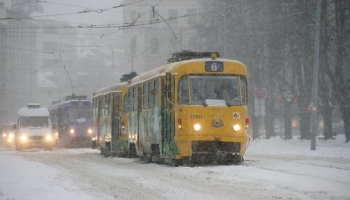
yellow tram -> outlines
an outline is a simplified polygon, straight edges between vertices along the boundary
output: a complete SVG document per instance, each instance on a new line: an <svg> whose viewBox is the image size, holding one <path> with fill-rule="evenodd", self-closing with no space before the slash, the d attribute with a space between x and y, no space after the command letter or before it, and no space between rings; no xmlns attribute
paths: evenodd
<svg viewBox="0 0 350 200"><path fill-rule="evenodd" d="M186 162L206 162L229 163L238 163L242 162L249 138L247 130L249 124L248 111L247 71L245 65L238 61L216 57L215 52L212 56L208 53L204 58L199 58L170 63L137 76L129 82L127 95L124 100L124 112L128 118L128 128L129 140L135 147L137 155L144 161L163 162L173 165L180 165Z"/></svg>
<svg viewBox="0 0 350 200"><path fill-rule="evenodd" d="M123 101L125 96L127 92L127 83L121 83L113 85L97 90L93 95L93 117L94 131L95 135L92 141L92 148L100 148L101 154L106 156L110 155L121 156L132 156L136 155L135 148L134 150L135 145L129 143L129 140L127 128L127 116L123 112Z"/></svg>

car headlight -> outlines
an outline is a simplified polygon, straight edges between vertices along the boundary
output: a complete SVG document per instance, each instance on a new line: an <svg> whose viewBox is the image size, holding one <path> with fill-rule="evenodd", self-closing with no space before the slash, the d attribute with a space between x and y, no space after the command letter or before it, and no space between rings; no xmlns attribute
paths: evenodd
<svg viewBox="0 0 350 200"><path fill-rule="evenodd" d="M46 141L50 141L54 138L50 135L46 135L45 138Z"/></svg>
<svg viewBox="0 0 350 200"><path fill-rule="evenodd" d="M20 137L21 141L23 141L24 142L28 140L28 136L26 135L21 135L21 139Z"/></svg>
<svg viewBox="0 0 350 200"><path fill-rule="evenodd" d="M86 131L90 134L92 134L92 132L93 132L91 128L90 128Z"/></svg>
<svg viewBox="0 0 350 200"><path fill-rule="evenodd" d="M7 136L12 139L14 138L14 134L12 133L11 133Z"/></svg>
<svg viewBox="0 0 350 200"><path fill-rule="evenodd" d="M194 126L194 130L197 131L199 131L201 129L201 125L199 124L195 124Z"/></svg>
<svg viewBox="0 0 350 200"><path fill-rule="evenodd" d="M74 132L76 131L72 128L68 131L72 134L76 133Z"/></svg>
<svg viewBox="0 0 350 200"><path fill-rule="evenodd" d="M234 124L236 125L233 125L233 130L235 131L239 131L241 128L242 127L238 124Z"/></svg>
<svg viewBox="0 0 350 200"><path fill-rule="evenodd" d="M96 141L97 140L97 136L93 136L95 137L92 137L92 141Z"/></svg>

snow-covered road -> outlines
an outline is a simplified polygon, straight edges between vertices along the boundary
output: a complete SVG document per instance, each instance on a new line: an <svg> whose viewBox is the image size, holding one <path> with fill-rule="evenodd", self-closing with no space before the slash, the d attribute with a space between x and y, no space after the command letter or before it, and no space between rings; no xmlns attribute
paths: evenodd
<svg viewBox="0 0 350 200"><path fill-rule="evenodd" d="M172 167L165 165L141 163L138 159L107 157L101 156L97 150L87 149L55 149L51 152L35 149L22 152L17 152L11 149L0 149L0 199L150 199L199 199L283 199L350 199L350 155L350 145L340 141L319 142L317 151L309 151L309 142L296 140L287 141L277 138L269 140L261 140L252 142L246 154L244 164L229 166Z"/></svg>

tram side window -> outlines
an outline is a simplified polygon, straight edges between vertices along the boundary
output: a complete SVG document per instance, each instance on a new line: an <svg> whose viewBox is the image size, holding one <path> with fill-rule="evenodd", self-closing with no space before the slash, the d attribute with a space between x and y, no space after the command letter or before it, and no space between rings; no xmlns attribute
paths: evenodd
<svg viewBox="0 0 350 200"><path fill-rule="evenodd" d="M180 105L188 105L189 103L188 85L188 78L187 76L183 76L180 80L179 82L178 95L178 100Z"/></svg>
<svg viewBox="0 0 350 200"><path fill-rule="evenodd" d="M136 104L138 103L137 99L138 101L137 96L137 87L133 87L133 109L131 110L136 111L137 111L138 105Z"/></svg>
<svg viewBox="0 0 350 200"><path fill-rule="evenodd" d="M129 96L127 95L131 94L129 92L124 96L123 103L123 113L125 114L129 111L128 107L130 103L128 99L129 99Z"/></svg>
<svg viewBox="0 0 350 200"><path fill-rule="evenodd" d="M117 96L117 98L118 102L117 100L118 104L117 106L118 112L120 112L121 113L123 108L122 105L122 95L121 94Z"/></svg>
<svg viewBox="0 0 350 200"><path fill-rule="evenodd" d="M247 91L247 82L246 77L242 76L240 77L241 81L241 91L242 103L243 105L247 105L248 104Z"/></svg>
<svg viewBox="0 0 350 200"><path fill-rule="evenodd" d="M106 94L105 103L105 115L108 115L109 113L109 106L110 98L110 94L108 94L107 96Z"/></svg>
<svg viewBox="0 0 350 200"><path fill-rule="evenodd" d="M102 110L103 109L102 106L102 98L104 97L100 96L99 96L96 102L97 106L96 104L97 108L96 111L96 115L99 116L103 115Z"/></svg>
<svg viewBox="0 0 350 200"><path fill-rule="evenodd" d="M96 110L96 106L95 103L96 105L96 100L94 98L93 100L93 116L96 116L95 111L96 111L95 108Z"/></svg>
<svg viewBox="0 0 350 200"><path fill-rule="evenodd" d="M143 84L143 107L144 111L146 109L148 109L148 98L149 94L148 87L148 83L144 83L146 84Z"/></svg>
<svg viewBox="0 0 350 200"><path fill-rule="evenodd" d="M111 110L111 114L115 112L116 114L119 110L119 94L117 93L116 92L113 96L113 104L112 104L113 106Z"/></svg>
<svg viewBox="0 0 350 200"><path fill-rule="evenodd" d="M159 88L159 79L156 79L154 82L154 92L155 90L154 97L154 104L153 102L154 107L156 107L158 103Z"/></svg>
<svg viewBox="0 0 350 200"><path fill-rule="evenodd" d="M101 116L103 116L105 112L104 109L105 111L105 96L102 96L100 100L101 100L101 106L100 104L101 108Z"/></svg>
<svg viewBox="0 0 350 200"><path fill-rule="evenodd" d="M148 101L149 105L149 108L152 109L155 107L155 98L156 94L155 85L155 80L153 80L149 82L149 103Z"/></svg>
<svg viewBox="0 0 350 200"><path fill-rule="evenodd" d="M147 107L150 108L151 108L150 104L152 92L151 94L151 88L152 84L150 83L153 81L150 81L146 84L148 84L147 97L147 101L148 103Z"/></svg>

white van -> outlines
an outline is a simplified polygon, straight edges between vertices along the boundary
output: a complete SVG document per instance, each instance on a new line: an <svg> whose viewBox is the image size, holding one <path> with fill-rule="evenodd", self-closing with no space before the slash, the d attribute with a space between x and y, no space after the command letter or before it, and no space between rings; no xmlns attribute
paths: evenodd
<svg viewBox="0 0 350 200"><path fill-rule="evenodd" d="M50 121L49 112L47 108L40 108L40 105L36 103L31 103L25 108L20 108L18 112L18 118L17 123L15 126L16 131L15 132L15 148L19 151L26 148L30 148L37 147L44 148L44 150L48 150L52 151L52 149L54 142L51 123Z"/></svg>

